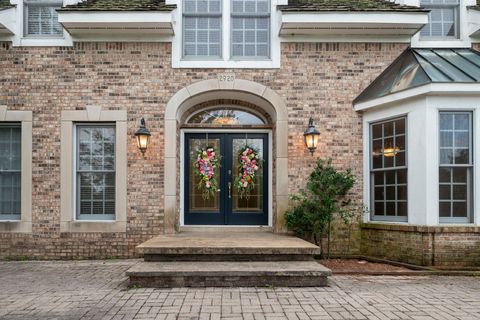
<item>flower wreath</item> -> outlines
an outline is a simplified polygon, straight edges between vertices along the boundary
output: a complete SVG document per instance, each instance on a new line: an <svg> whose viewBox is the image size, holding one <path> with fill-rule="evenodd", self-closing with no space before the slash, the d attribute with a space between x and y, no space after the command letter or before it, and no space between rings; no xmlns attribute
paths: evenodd
<svg viewBox="0 0 480 320"><path fill-rule="evenodd" d="M215 147L210 146L203 149L197 150L197 159L194 164L195 169L196 167L195 173L199 178L198 189L202 191L202 196L204 199L208 199L216 194L218 187L218 182L215 176L215 169L220 167L220 157Z"/></svg>
<svg viewBox="0 0 480 320"><path fill-rule="evenodd" d="M250 195L250 192L254 189L255 185L256 173L261 167L263 159L260 159L259 152L257 149L246 144L243 149L241 149L238 155L238 174L236 178L234 183L237 189L240 198L246 197L248 199Z"/></svg>

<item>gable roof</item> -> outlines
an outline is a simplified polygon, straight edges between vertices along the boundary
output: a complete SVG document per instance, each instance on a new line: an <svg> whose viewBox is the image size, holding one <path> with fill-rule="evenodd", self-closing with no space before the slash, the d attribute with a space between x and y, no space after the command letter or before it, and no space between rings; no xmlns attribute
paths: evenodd
<svg viewBox="0 0 480 320"><path fill-rule="evenodd" d="M401 91L432 83L476 83L480 84L480 53L472 49L414 49L410 48L405 51L378 77L354 100L355 104L382 97Z"/></svg>
<svg viewBox="0 0 480 320"><path fill-rule="evenodd" d="M56 11L171 11L177 7L174 5L169 5L165 4L165 0L87 0L74 5L67 5Z"/></svg>
<svg viewBox="0 0 480 320"><path fill-rule="evenodd" d="M8 9L14 7L16 6L14 4L13 6L10 2L10 0L0 0L0 10Z"/></svg>
<svg viewBox="0 0 480 320"><path fill-rule="evenodd" d="M289 0L287 5L278 6L281 11L286 12L309 12L348 11L386 12L396 11L405 12L428 12L423 8L414 6L402 5L393 2L382 0Z"/></svg>

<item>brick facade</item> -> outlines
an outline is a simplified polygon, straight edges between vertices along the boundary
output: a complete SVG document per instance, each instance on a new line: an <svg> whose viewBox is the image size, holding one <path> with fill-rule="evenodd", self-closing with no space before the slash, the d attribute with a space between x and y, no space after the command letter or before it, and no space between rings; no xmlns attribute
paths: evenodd
<svg viewBox="0 0 480 320"><path fill-rule="evenodd" d="M263 70L231 70L171 69L171 45L164 43L77 43L73 48L32 47L14 48L8 43L0 43L0 50L0 104L7 105L9 110L33 110L33 232L29 234L0 233L0 256L23 256L39 258L84 258L133 257L136 245L163 231L163 114L166 103L177 91L196 81L214 78L221 72L234 72L237 79L251 80L267 86L282 96L287 105L289 113L289 192L296 192L304 185L306 176L310 173L316 157L333 158L335 165L340 168L351 167L358 179L353 195L361 202L362 182L362 151L361 118L352 108L352 100L387 66L407 47L403 44L373 44L291 43L282 45L282 68ZM106 110L128 110L128 193L126 233L60 233L60 175L60 111L84 109L88 105L99 105ZM314 157L310 157L303 144L302 134L310 116L314 117L321 132L320 145ZM145 117L153 136L145 160L138 151L133 136L141 117ZM340 235L332 247L337 251L346 251ZM349 250L358 251L358 240Z"/></svg>

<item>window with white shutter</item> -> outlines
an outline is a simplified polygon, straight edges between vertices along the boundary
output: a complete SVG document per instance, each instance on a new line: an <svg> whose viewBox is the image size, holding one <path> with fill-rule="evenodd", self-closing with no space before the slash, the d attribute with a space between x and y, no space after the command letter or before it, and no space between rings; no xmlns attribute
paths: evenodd
<svg viewBox="0 0 480 320"><path fill-rule="evenodd" d="M62 2L56 1L28 0L30 1L25 1L25 32L25 36L30 37L61 37L63 34L63 29L61 25L58 21L58 14L56 10L62 6Z"/></svg>
<svg viewBox="0 0 480 320"><path fill-rule="evenodd" d="M439 40L451 38L459 38L459 0L421 0L420 4L423 7L430 10L428 15L429 19L429 23L422 28L420 35L422 38L433 39L439 39Z"/></svg>

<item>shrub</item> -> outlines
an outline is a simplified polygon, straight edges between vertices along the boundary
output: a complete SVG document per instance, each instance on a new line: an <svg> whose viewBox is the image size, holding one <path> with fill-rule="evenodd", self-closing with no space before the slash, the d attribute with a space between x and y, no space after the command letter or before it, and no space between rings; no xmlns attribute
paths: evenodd
<svg viewBox="0 0 480 320"><path fill-rule="evenodd" d="M324 257L323 248L323 237L328 237L328 254L329 252L331 223L336 212L347 225L353 217L352 211L347 209L351 201L346 195L355 183L355 179L350 170L342 171L337 171L333 166L330 158L328 161L318 160L316 166L308 179L305 192L292 196L293 206L286 211L285 218L287 228L292 231L305 238L313 239L315 243L321 247L321 256Z"/></svg>

